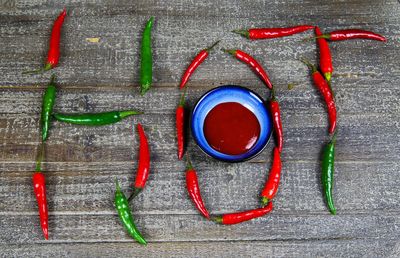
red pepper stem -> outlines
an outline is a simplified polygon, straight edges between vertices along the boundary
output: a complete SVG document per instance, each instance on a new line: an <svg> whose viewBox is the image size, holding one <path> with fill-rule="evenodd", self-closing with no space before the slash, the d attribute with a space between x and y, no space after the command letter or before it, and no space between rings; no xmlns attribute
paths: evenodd
<svg viewBox="0 0 400 258"><path fill-rule="evenodd" d="M332 73L331 72L328 72L324 73L324 76L328 82L329 84L332 76Z"/></svg>
<svg viewBox="0 0 400 258"><path fill-rule="evenodd" d="M222 49L222 51L231 55L234 56L236 55L236 50L232 49Z"/></svg>
<svg viewBox="0 0 400 258"><path fill-rule="evenodd" d="M44 154L45 148L44 149L44 145L42 142L41 144L38 148L38 152L36 162L35 170L36 172L40 172L42 171L42 167L41 166Z"/></svg>
<svg viewBox="0 0 400 258"><path fill-rule="evenodd" d="M43 67L43 71L47 71L52 69L53 67L54 66L50 63L45 63L47 64Z"/></svg>
<svg viewBox="0 0 400 258"><path fill-rule="evenodd" d="M219 40L214 43L209 47L205 49L207 52L208 52L214 48L217 44L220 44L218 43L222 40Z"/></svg>
<svg viewBox="0 0 400 258"><path fill-rule="evenodd" d="M312 38L319 39L323 38L326 39L330 39L330 35L328 34L322 34L322 35L315 37Z"/></svg>
<svg viewBox="0 0 400 258"><path fill-rule="evenodd" d="M45 63L47 64L43 67L39 69L35 70L27 71L21 73L23 74L37 74L42 73L44 72L52 69L52 64L48 63Z"/></svg>
<svg viewBox="0 0 400 258"><path fill-rule="evenodd" d="M222 216L214 216L209 219L214 222L219 224L223 224L223 220Z"/></svg>
<svg viewBox="0 0 400 258"><path fill-rule="evenodd" d="M143 189L144 188L137 188L135 187L132 193L128 199L128 203L129 202L137 196Z"/></svg>
<svg viewBox="0 0 400 258"><path fill-rule="evenodd" d="M314 37L316 36L307 37L302 40L303 42L307 42L313 40L322 38L326 39L330 39L330 35L328 34L323 34L319 36Z"/></svg>
<svg viewBox="0 0 400 258"><path fill-rule="evenodd" d="M268 204L269 200L267 197L261 197L261 202L263 206L266 206Z"/></svg>
<svg viewBox="0 0 400 258"><path fill-rule="evenodd" d="M273 87L271 90L271 101L276 101L275 89Z"/></svg>
<svg viewBox="0 0 400 258"><path fill-rule="evenodd" d="M246 38L249 38L249 34L248 30L239 29L237 30L233 30L232 32L240 35Z"/></svg>
<svg viewBox="0 0 400 258"><path fill-rule="evenodd" d="M192 170L193 168L193 167L188 154L186 154L187 164L187 170Z"/></svg>
<svg viewBox="0 0 400 258"><path fill-rule="evenodd" d="M304 58L300 58L302 59L298 59L309 67L310 70L311 68L312 73L314 73L318 71L315 65L311 64L312 63L308 60Z"/></svg>
<svg viewBox="0 0 400 258"><path fill-rule="evenodd" d="M187 90L186 86L184 89L184 91L181 96L179 103L180 108L181 107L184 107L185 102L185 98Z"/></svg>

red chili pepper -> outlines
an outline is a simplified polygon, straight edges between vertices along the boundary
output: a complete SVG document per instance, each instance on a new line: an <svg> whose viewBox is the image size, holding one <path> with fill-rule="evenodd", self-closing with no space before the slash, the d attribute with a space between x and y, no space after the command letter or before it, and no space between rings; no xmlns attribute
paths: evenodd
<svg viewBox="0 0 400 258"><path fill-rule="evenodd" d="M185 134L184 129L185 123L185 110L184 106L185 100L185 93L187 92L184 92L181 97L179 104L176 110L176 128L177 134L178 154L178 159L180 160L182 159L184 154Z"/></svg>
<svg viewBox="0 0 400 258"><path fill-rule="evenodd" d="M60 44L61 30L66 14L66 9L64 9L59 15L55 21L53 25L53 26L50 38L47 60L44 67L41 69L32 71L24 72L24 74L29 73L37 73L50 70L56 66L58 65L60 54Z"/></svg>
<svg viewBox="0 0 400 258"><path fill-rule="evenodd" d="M209 212L207 210L205 206L201 195L196 171L193 168L189 160L188 159L188 163L186 173L186 184L189 195L196 207L201 213L202 215L208 219L210 218Z"/></svg>
<svg viewBox="0 0 400 258"><path fill-rule="evenodd" d="M133 192L127 201L131 201L136 195L142 191L147 181L149 175L150 169L150 152L147 138L143 129L142 124L138 123L137 127L139 135L140 146L139 147L139 161L138 168L134 185L134 189Z"/></svg>
<svg viewBox="0 0 400 258"><path fill-rule="evenodd" d="M306 60L301 60L311 69L312 73L312 76L314 83L321 93L327 106L328 113L329 119L329 132L330 134L334 133L336 126L337 122L336 117L337 119L336 105L335 105L333 93L330 88L329 85L323 76L317 69L317 68L308 61Z"/></svg>
<svg viewBox="0 0 400 258"><path fill-rule="evenodd" d="M188 67L182 77L180 85L180 89L183 89L191 76L201 63L208 57L209 53L210 50L220 42L221 41L217 41L211 46L207 48L202 50L197 54Z"/></svg>
<svg viewBox="0 0 400 258"><path fill-rule="evenodd" d="M279 185L280 181L281 167L282 167L281 162L280 152L276 146L274 150L272 167L269 173L268 179L266 182L261 194L261 201L263 205L265 205L272 200L277 192Z"/></svg>
<svg viewBox="0 0 400 258"><path fill-rule="evenodd" d="M243 51L236 49L237 50L231 49L227 49L229 50L224 49L223 51L230 54L235 57L239 60L249 65L257 74L263 81L269 89L270 89L274 88L267 74L260 64L258 63L256 59L255 59L247 53Z"/></svg>
<svg viewBox="0 0 400 258"><path fill-rule="evenodd" d="M266 39L284 37L303 32L314 28L314 26L310 25L300 25L298 26L282 28L256 28L245 30L235 30L231 32L233 32L241 35L249 39Z"/></svg>
<svg viewBox="0 0 400 258"><path fill-rule="evenodd" d="M260 217L265 215L273 210L273 206L272 202L269 202L265 207L236 213L225 214L211 218L211 219L217 223L227 225L236 224L256 218Z"/></svg>
<svg viewBox="0 0 400 258"><path fill-rule="evenodd" d="M333 72L332 59L330 51L329 45L326 39L322 38L317 38L317 42L319 50L319 63L320 69L323 74L328 82L330 82L332 73ZM323 35L319 27L315 27L315 34L317 37Z"/></svg>
<svg viewBox="0 0 400 258"><path fill-rule="evenodd" d="M39 210L40 222L44 236L47 241L48 238L48 209L47 205L46 192L45 177L43 173L39 171L36 171L33 175L33 181L34 191L38 205Z"/></svg>
<svg viewBox="0 0 400 258"><path fill-rule="evenodd" d="M380 41L385 42L388 40L383 36L374 32L357 29L347 29L345 30L339 30L330 32L330 33L319 36L316 38L323 38L327 39L331 41L336 41L352 39L367 39Z"/></svg>
<svg viewBox="0 0 400 258"><path fill-rule="evenodd" d="M283 131L281 119L280 107L278 102L276 98L275 97L274 90L272 90L272 97L270 101L269 102L269 108L273 119L273 123L274 133L276 137L277 145L279 152L282 152L283 142Z"/></svg>

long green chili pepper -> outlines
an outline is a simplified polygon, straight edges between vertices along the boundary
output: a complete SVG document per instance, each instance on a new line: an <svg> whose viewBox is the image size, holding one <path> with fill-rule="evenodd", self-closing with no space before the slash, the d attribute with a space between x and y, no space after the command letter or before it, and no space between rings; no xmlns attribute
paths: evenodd
<svg viewBox="0 0 400 258"><path fill-rule="evenodd" d="M324 192L327 205L329 210L332 215L336 215L336 208L334 207L333 196L332 197L334 178L334 164L335 152L336 134L335 134L330 142L324 147L322 159L322 184Z"/></svg>
<svg viewBox="0 0 400 258"><path fill-rule="evenodd" d="M152 59L151 36L151 31L154 20L154 17L151 17L147 22L142 36L141 55L140 78L140 84L141 88L140 92L143 96L150 88L152 84L152 65L153 60Z"/></svg>
<svg viewBox="0 0 400 258"><path fill-rule="evenodd" d="M121 190L118 182L116 179L116 189L114 202L120 218L126 230L128 231L129 235L139 243L143 245L147 245L146 241L134 224L133 217L129 208L129 205L127 199Z"/></svg>
<svg viewBox="0 0 400 258"><path fill-rule="evenodd" d="M55 102L56 94L55 75L53 74L51 78L51 80L46 89L43 97L42 106L41 119L40 121L42 133L42 142L46 141L47 138L51 120L52 120L51 115L53 107Z"/></svg>
<svg viewBox="0 0 400 258"><path fill-rule="evenodd" d="M106 125L116 123L129 116L140 114L144 114L141 112L130 110L125 111L114 111L99 113L75 114L63 114L57 113L53 115L56 120L73 124L86 125L93 126Z"/></svg>

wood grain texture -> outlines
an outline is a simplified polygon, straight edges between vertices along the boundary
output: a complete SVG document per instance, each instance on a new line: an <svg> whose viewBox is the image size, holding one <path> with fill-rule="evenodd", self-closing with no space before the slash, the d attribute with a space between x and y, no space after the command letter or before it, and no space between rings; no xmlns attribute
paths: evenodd
<svg viewBox="0 0 400 258"><path fill-rule="evenodd" d="M28 1L0 1L0 257L61 257L114 257L119 253L132 257L323 257L400 257L400 251L400 161L400 84L400 60L398 52L400 45L400 3L394 0L384 1L363 0L345 1L245 1L241 0L169 1L154 0ZM240 48L254 55L266 69L275 85L281 106L285 131L282 183L274 204L275 208L271 215L244 224L228 227L216 225L201 218L186 195L184 174L185 164L176 160L174 110L179 99L178 84L184 69L195 53L221 38L220 48ZM333 81L339 114L339 125L336 160L335 194L338 216L330 216L326 210L321 190L319 160L322 144L327 141L327 119L324 104L312 84L306 67L296 59L303 57L316 61L316 45L312 42L302 42L311 32L273 40L249 41L229 32L233 29L265 26L272 27L289 26L299 24L317 24L325 31L352 27L372 30L388 37L387 44L365 40L331 43L334 69ZM138 109L146 112L113 125L96 128L53 123L47 147L47 159L44 165L47 180L50 217L50 241L43 241L39 227L36 203L32 192L31 179L39 136L39 117L42 95L51 73L29 76L20 72L40 67L45 57L51 23L65 5L69 12L62 34L62 55L59 68L54 69L59 87L55 111L60 112L96 112L120 109ZM205 156L190 139L189 148L192 160L198 171L200 184L207 207L215 214L257 207L259 194L271 162L272 143L254 160L240 164L228 164L215 161ZM119 179L125 192L129 192L136 168L138 138L131 127L138 122L142 122L149 137L152 156L152 170L147 187L132 204L137 225L151 244L146 248L136 245L124 232L112 204L115 177ZM189 81L188 109L207 90L223 84L239 84L250 88L267 99L269 93L260 80L243 65L217 48ZM154 36L154 87L144 98L138 94L139 48L141 31L148 16L155 16ZM294 83L294 89L288 90L287 83Z"/></svg>

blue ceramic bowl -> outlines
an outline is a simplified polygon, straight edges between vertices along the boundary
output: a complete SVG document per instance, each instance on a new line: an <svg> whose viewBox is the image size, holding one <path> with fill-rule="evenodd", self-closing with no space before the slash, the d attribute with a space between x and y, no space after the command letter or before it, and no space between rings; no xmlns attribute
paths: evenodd
<svg viewBox="0 0 400 258"><path fill-rule="evenodd" d="M246 88L238 86L227 85L215 88L207 92L199 99L194 108L191 115L191 128L192 134L198 146L208 155L219 160L229 162L239 162L251 159L261 152L267 144L271 136L272 130L272 119L270 114L267 109L263 100L258 94ZM258 139L252 148L245 153L237 155L230 155L222 153L212 148L208 143L205 137L203 129L205 119L209 111L210 111L217 105L226 102L236 102L241 104L254 113L257 118L260 125L260 134Z"/></svg>

